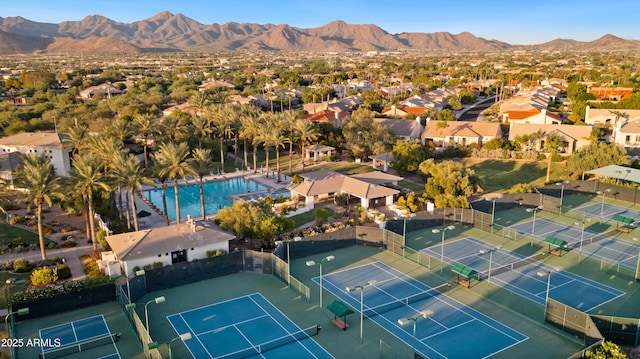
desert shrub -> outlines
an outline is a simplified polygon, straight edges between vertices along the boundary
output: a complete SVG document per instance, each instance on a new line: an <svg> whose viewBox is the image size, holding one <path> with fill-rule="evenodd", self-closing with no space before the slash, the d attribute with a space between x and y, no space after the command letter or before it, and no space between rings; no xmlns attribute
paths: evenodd
<svg viewBox="0 0 640 359"><path fill-rule="evenodd" d="M86 262L84 267L83 269L83 273L87 275L90 278L99 278L104 276L105 275L101 272L97 263L94 259L90 261Z"/></svg>
<svg viewBox="0 0 640 359"><path fill-rule="evenodd" d="M10 246L11 248L22 247L27 247L28 245L21 237L17 237L17 238L12 239Z"/></svg>
<svg viewBox="0 0 640 359"><path fill-rule="evenodd" d="M53 256L51 259L53 262L58 263L63 263L63 259L61 257L57 256Z"/></svg>
<svg viewBox="0 0 640 359"><path fill-rule="evenodd" d="M132 274L134 274L140 270L141 268L138 266L134 266L132 269Z"/></svg>
<svg viewBox="0 0 640 359"><path fill-rule="evenodd" d="M111 249L106 239L106 231L105 231L101 229L100 230L96 232L96 239L104 251L110 251Z"/></svg>
<svg viewBox="0 0 640 359"><path fill-rule="evenodd" d="M221 250L222 249L218 250L210 250L206 251L206 254L208 258L214 257L226 254L227 253L225 250Z"/></svg>
<svg viewBox="0 0 640 359"><path fill-rule="evenodd" d="M9 219L9 223L14 224L21 224L25 223L25 218L20 216L14 216Z"/></svg>
<svg viewBox="0 0 640 359"><path fill-rule="evenodd" d="M163 267L163 263L161 262L153 262L152 267L153 268L159 268Z"/></svg>
<svg viewBox="0 0 640 359"><path fill-rule="evenodd" d="M63 226L60 230L61 233L66 233L70 232L74 230L74 228L70 226Z"/></svg>
<svg viewBox="0 0 640 359"><path fill-rule="evenodd" d="M315 220L316 225L320 226L321 225L327 222L329 215L329 211L325 208L321 208L317 210Z"/></svg>
<svg viewBox="0 0 640 359"><path fill-rule="evenodd" d="M55 271L48 267L43 267L36 269L31 273L30 278L31 283L35 286L44 286L55 283L58 279L56 271Z"/></svg>
<svg viewBox="0 0 640 359"><path fill-rule="evenodd" d="M17 273L25 273L30 271L31 269L30 265L29 265L28 261L25 260L21 258L17 258L13 263L13 271Z"/></svg>
<svg viewBox="0 0 640 359"><path fill-rule="evenodd" d="M63 266L59 266L55 268L56 273L59 280L63 280L67 279L72 278L72 274L70 269L68 266L64 265Z"/></svg>
<svg viewBox="0 0 640 359"><path fill-rule="evenodd" d="M71 239L67 239L60 245L64 248L71 248L77 246L77 242Z"/></svg>

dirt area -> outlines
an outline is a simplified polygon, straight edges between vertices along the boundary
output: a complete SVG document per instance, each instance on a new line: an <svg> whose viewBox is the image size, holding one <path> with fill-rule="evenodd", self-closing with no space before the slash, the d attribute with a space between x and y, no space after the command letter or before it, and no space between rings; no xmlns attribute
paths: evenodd
<svg viewBox="0 0 640 359"><path fill-rule="evenodd" d="M58 242L61 236L65 235L72 235L74 240L78 243L89 240L85 233L85 221L83 216L73 214L69 214L62 210L57 206L47 208L46 213L43 213L43 224L49 225L54 223L53 227L56 232L48 236L51 239ZM23 206L19 209L6 211L11 216L21 216L29 219L33 219L33 222L36 223L34 214L27 214L26 206ZM15 225L26 230L33 231L32 225L25 224L21 225ZM74 229L66 233L61 233L60 229L64 227L70 227Z"/></svg>

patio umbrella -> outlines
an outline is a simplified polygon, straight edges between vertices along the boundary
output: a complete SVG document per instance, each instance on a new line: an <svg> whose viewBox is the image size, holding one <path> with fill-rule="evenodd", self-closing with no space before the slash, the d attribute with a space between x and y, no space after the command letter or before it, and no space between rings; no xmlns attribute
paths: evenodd
<svg viewBox="0 0 640 359"><path fill-rule="evenodd" d="M147 217L151 215L151 213L147 211L143 210L142 210L137 213L137 217Z"/></svg>

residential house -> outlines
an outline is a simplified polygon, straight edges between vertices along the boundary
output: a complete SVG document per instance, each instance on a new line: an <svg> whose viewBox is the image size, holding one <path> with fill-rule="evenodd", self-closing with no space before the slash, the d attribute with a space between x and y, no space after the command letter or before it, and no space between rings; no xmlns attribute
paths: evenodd
<svg viewBox="0 0 640 359"><path fill-rule="evenodd" d="M356 199L362 207L367 208L394 204L394 196L398 195L400 191L384 185L396 185L403 178L376 171L363 174L348 176L333 171L323 170L318 171L308 172L300 174L304 179L304 183L289 186L292 196L300 199L304 198L305 206L314 208L315 203L331 199L340 194L347 194L350 200Z"/></svg>
<svg viewBox="0 0 640 359"><path fill-rule="evenodd" d="M633 88L617 87L613 88L603 87L591 87L588 92L596 96L596 100L601 101L607 101L616 102L629 97L633 94Z"/></svg>
<svg viewBox="0 0 640 359"><path fill-rule="evenodd" d="M421 107L413 106L397 105L399 106L391 105L393 106L383 108L380 114L390 118L403 118L409 116L423 116L427 115L427 117L431 110L431 107Z"/></svg>
<svg viewBox="0 0 640 359"><path fill-rule="evenodd" d="M424 130L424 126L422 126L420 117L416 117L416 120L411 120L392 118L374 118L373 121L389 129L391 133L406 140L419 140Z"/></svg>
<svg viewBox="0 0 640 359"><path fill-rule="evenodd" d="M79 92L82 99L89 99L96 95L100 95L106 98L110 98L113 96L124 94L126 91L122 90L117 86L110 83L105 83L103 84L89 87Z"/></svg>
<svg viewBox="0 0 640 359"><path fill-rule="evenodd" d="M510 126L509 136L509 140L512 141L518 136L529 135L540 132L547 136L553 134L558 136L562 141L562 145L559 152L563 154L570 154L579 150L590 143L590 138L593 127L589 125L583 126L575 125L527 124L515 123ZM544 147L544 138L535 142L532 150L539 151L543 151Z"/></svg>
<svg viewBox="0 0 640 359"><path fill-rule="evenodd" d="M204 91L217 88L222 88L226 89L231 90L235 89L235 85L232 83L225 81L216 80L212 80L202 83L199 87L198 85L198 90L200 91Z"/></svg>
<svg viewBox="0 0 640 359"><path fill-rule="evenodd" d="M527 123L530 124L562 124L562 120L559 114L557 113L548 112L546 108L539 110L535 108L531 108L531 109L523 111L514 110L503 112L503 116L502 118L504 122L509 122L511 125L516 123L523 124Z"/></svg>
<svg viewBox="0 0 640 359"><path fill-rule="evenodd" d="M437 147L444 147L450 144L456 144L465 146L476 144L481 147L485 143L495 138L500 138L504 135L498 122L474 122L442 121L429 121L425 129L422 134L421 139L422 145L431 142Z"/></svg>
<svg viewBox="0 0 640 359"><path fill-rule="evenodd" d="M332 124L336 128L341 128L343 122L351 117L349 112L338 111L324 110L314 113L305 115L301 117L302 120L306 120L315 123L328 123Z"/></svg>
<svg viewBox="0 0 640 359"><path fill-rule="evenodd" d="M65 134L60 134L53 132L26 132L6 137L0 138L0 154L6 154L19 152L24 155L35 155L46 154L54 167L57 175L64 177L70 177L71 162L70 160L72 148L65 148L62 143L69 136Z"/></svg>
<svg viewBox="0 0 640 359"><path fill-rule="evenodd" d="M22 158L20 153L16 152L9 153L4 153L0 154L0 182L3 182L9 185L13 183L14 177L15 172L18 167L23 164Z"/></svg>
<svg viewBox="0 0 640 359"><path fill-rule="evenodd" d="M627 148L636 148L640 146L640 131L637 130L640 123L640 110L618 109L603 109L591 108L587 104L585 112L585 124L603 127L611 128L611 134L608 141L617 143Z"/></svg>
<svg viewBox="0 0 640 359"><path fill-rule="evenodd" d="M165 266L183 262L207 259L207 251L229 251L229 241L235 239L234 235L204 221L202 226L188 220L189 222L170 226L148 229L105 237L113 253L112 261L118 261L123 273L132 273L134 267L142 267L158 262ZM208 227L204 226L205 222Z"/></svg>

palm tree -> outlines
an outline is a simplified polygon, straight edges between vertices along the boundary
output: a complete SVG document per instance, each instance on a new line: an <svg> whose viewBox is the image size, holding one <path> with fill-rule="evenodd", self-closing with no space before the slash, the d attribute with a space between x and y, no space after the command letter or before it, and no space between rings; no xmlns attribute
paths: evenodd
<svg viewBox="0 0 640 359"><path fill-rule="evenodd" d="M71 127L68 131L67 136L63 138L63 148L67 149L72 148L74 154L80 153L86 150L89 140L89 135L87 129L83 126L78 127Z"/></svg>
<svg viewBox="0 0 640 359"><path fill-rule="evenodd" d="M36 157L32 155L23 156L23 165L18 172L18 181L27 191L27 196L37 207L36 216L37 220L38 234L42 260L46 260L46 247L44 241L44 235L42 219L42 211L44 202L51 207L53 198L62 195L60 191L59 177L56 176L54 168L46 154L42 154Z"/></svg>
<svg viewBox="0 0 640 359"><path fill-rule="evenodd" d="M224 152L224 142L225 138L229 137L233 134L232 127L234 121L230 114L229 108L226 106L210 106L204 111L210 119L217 135L220 141L220 156L221 168L224 172L225 157Z"/></svg>
<svg viewBox="0 0 640 359"><path fill-rule="evenodd" d="M273 113L262 113L259 118L259 126L258 133L254 141L258 141L258 143L262 143L265 151L265 165L266 175L265 177L269 178L269 148L272 144L273 136L270 135L270 131L272 131L277 120Z"/></svg>
<svg viewBox="0 0 640 359"><path fill-rule="evenodd" d="M187 108L195 110L194 113L196 117L200 117L206 107L212 103L212 97L210 92L206 91L198 91L191 96L187 101Z"/></svg>
<svg viewBox="0 0 640 359"><path fill-rule="evenodd" d="M308 121L300 119L295 123L295 129L297 132L301 147L302 167L304 173L304 159L305 155L304 150L305 144L312 141L316 141L320 135L320 134L316 127Z"/></svg>
<svg viewBox="0 0 640 359"><path fill-rule="evenodd" d="M72 181L75 185L75 189L82 194L87 206L87 212L89 219L89 237L93 245L94 254L98 252L97 242L95 234L93 192L101 189L108 192L109 187L105 180L104 174L100 171L100 167L97 161L91 155L80 155L74 157L72 161L72 171L71 175Z"/></svg>
<svg viewBox="0 0 640 359"><path fill-rule="evenodd" d="M166 190L166 182L169 177L165 174L160 174L160 170L161 170L160 166L155 165L152 168L154 176L160 181L161 187L161 193L163 208L163 216L166 226L169 226L169 219L167 213ZM154 164L159 163L154 153L153 159L154 157Z"/></svg>
<svg viewBox="0 0 640 359"><path fill-rule="evenodd" d="M194 171L197 175L199 179L200 199L201 205L201 209L203 220L206 220L205 204L204 197L203 182L203 178L214 169L214 164L211 158L211 150L198 148L192 152L192 158L189 159L189 163Z"/></svg>
<svg viewBox="0 0 640 359"><path fill-rule="evenodd" d="M263 140L266 146L273 146L276 153L276 162L277 182L280 182L280 147L284 148L288 140L284 133L284 124L278 116L272 116L272 121L269 121L263 129Z"/></svg>
<svg viewBox="0 0 640 359"><path fill-rule="evenodd" d="M159 166L158 172L160 176L165 176L172 179L174 183L174 191L176 211L176 220L179 225L180 223L180 213L178 179L183 179L187 176L196 174L188 164L187 159L190 153L189 149L186 143L176 144L172 142L160 144L155 158L157 167Z"/></svg>
<svg viewBox="0 0 640 359"><path fill-rule="evenodd" d="M165 138L174 143L179 140L184 138L187 132L187 128L183 120L177 117L168 116L161 119L159 133Z"/></svg>
<svg viewBox="0 0 640 359"><path fill-rule="evenodd" d="M124 145L125 140L132 136L135 132L129 121L124 117L119 117L104 128L103 132L109 137L115 138L119 141L121 145Z"/></svg>
<svg viewBox="0 0 640 359"><path fill-rule="evenodd" d="M558 135L554 134L549 134L546 138L544 145L544 150L549 153L547 160L546 182L550 182L550 177L552 158L557 154L558 150L562 147L563 143L562 139Z"/></svg>
<svg viewBox="0 0 640 359"><path fill-rule="evenodd" d="M245 111L245 112L240 119L241 120L240 135L244 140L244 160L246 165L248 160L247 157L247 149L248 145L247 142L251 140L253 147L253 170L255 174L257 171L257 146L260 142L259 141L260 122L259 117L257 111L253 109L250 109Z"/></svg>
<svg viewBox="0 0 640 359"><path fill-rule="evenodd" d="M204 117L198 116L194 116L191 120L190 133L195 136L198 140L198 148L202 148L202 142L204 138L206 138L213 132L210 121Z"/></svg>
<svg viewBox="0 0 640 359"><path fill-rule="evenodd" d="M292 147L294 142L295 130L295 126L297 119L296 114L291 111L283 113L282 118L285 125L287 129L288 134L289 152L289 167L288 171L290 176L292 174L293 154L293 149Z"/></svg>
<svg viewBox="0 0 640 359"><path fill-rule="evenodd" d="M148 184L152 183L151 179L146 176L143 169L140 165L140 163L134 154L130 153L122 153L118 161L118 165L113 173L118 177L121 178L127 190L130 200L134 226L135 231L139 230L137 211L135 200L135 191L141 189L143 184Z"/></svg>
<svg viewBox="0 0 640 359"><path fill-rule="evenodd" d="M143 139L144 167L147 168L148 166L148 157L147 153L148 145L148 137L153 136L157 133L158 129L158 123L154 120L152 116L148 115L136 115L133 122L133 126L136 128L137 132L143 134Z"/></svg>

